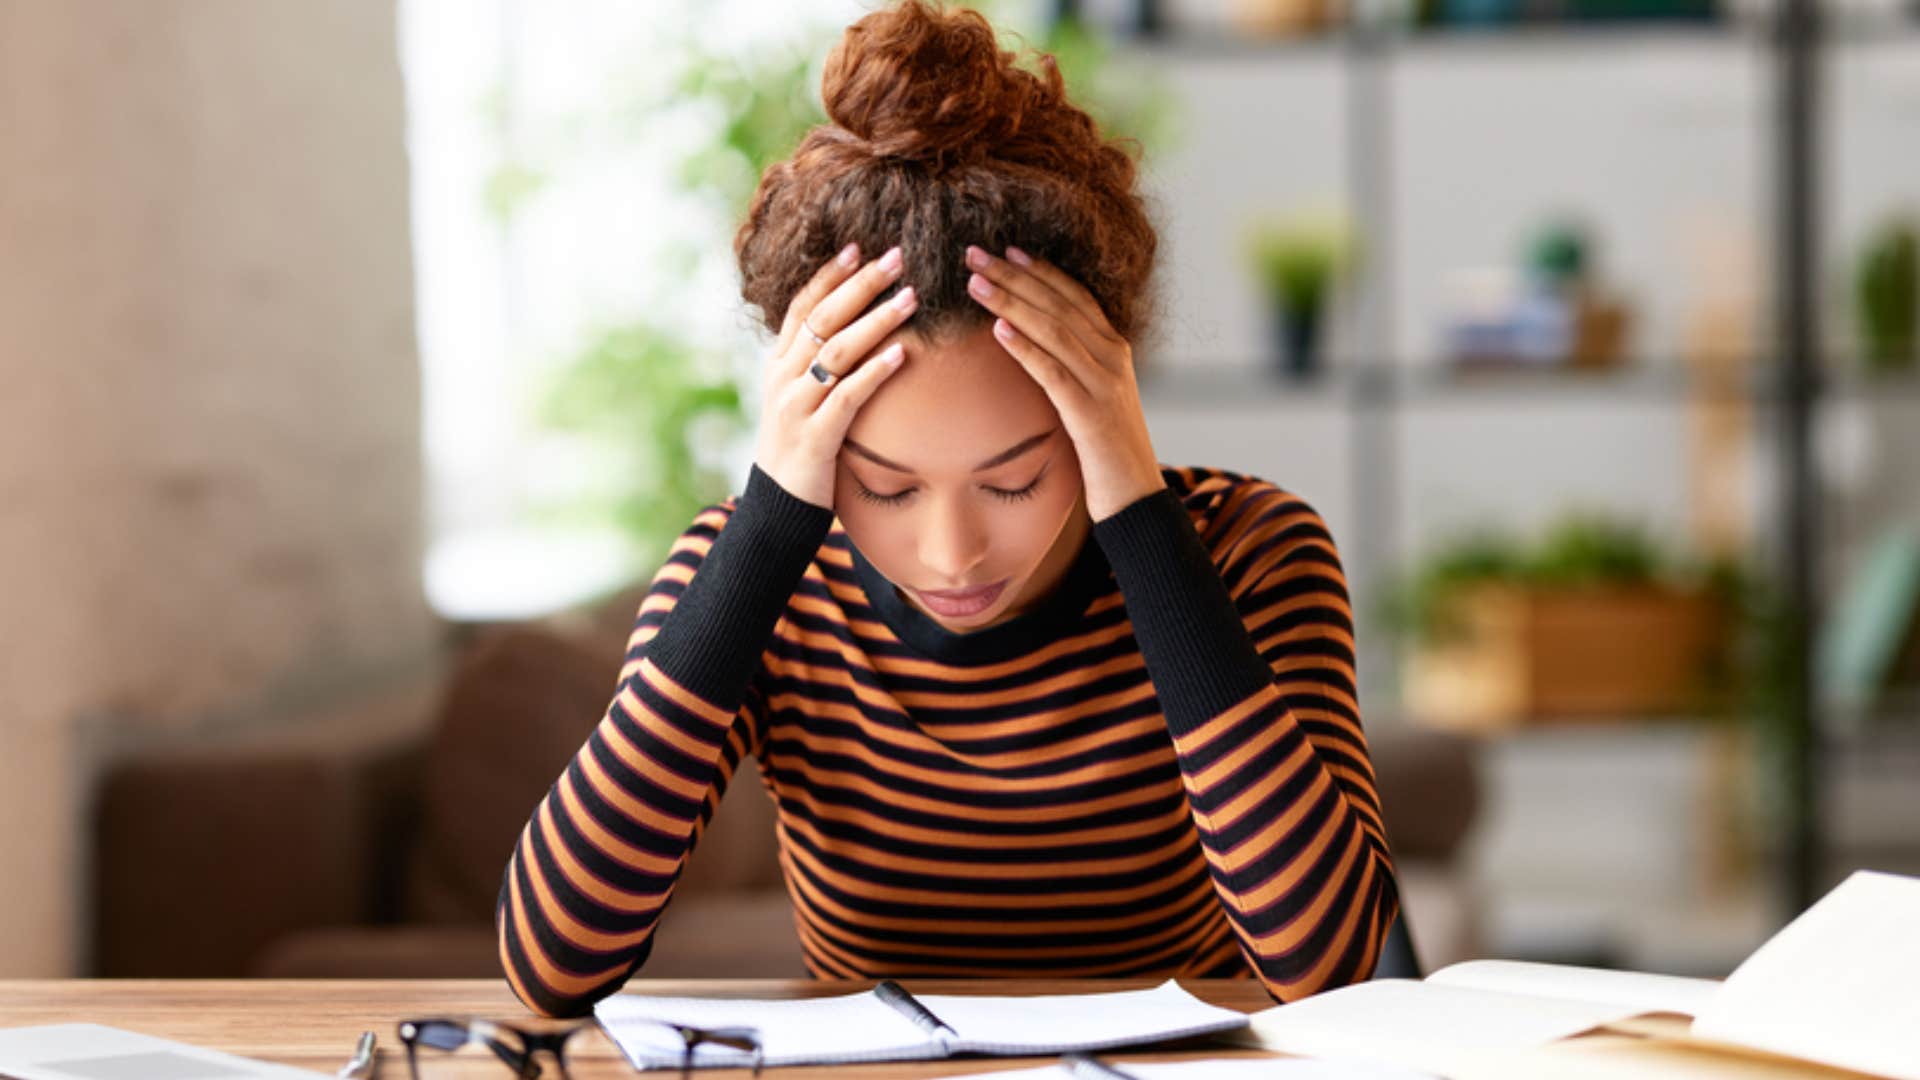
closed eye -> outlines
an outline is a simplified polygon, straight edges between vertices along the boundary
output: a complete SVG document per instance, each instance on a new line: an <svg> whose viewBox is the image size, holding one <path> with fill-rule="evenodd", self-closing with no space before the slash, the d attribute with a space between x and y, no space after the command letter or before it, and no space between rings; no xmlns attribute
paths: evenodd
<svg viewBox="0 0 1920 1080"><path fill-rule="evenodd" d="M856 494L865 501L884 506L898 506L903 504L919 489L911 487L889 494L882 494L871 491L855 477ZM1031 499L1047 471L1043 469L1032 482L1020 489L1012 490L983 486L983 490L994 497L1007 502L1015 502Z"/></svg>

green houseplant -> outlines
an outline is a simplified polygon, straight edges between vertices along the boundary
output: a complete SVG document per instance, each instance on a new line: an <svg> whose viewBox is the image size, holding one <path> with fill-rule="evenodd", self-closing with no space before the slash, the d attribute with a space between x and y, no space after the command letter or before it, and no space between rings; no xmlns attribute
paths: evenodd
<svg viewBox="0 0 1920 1080"><path fill-rule="evenodd" d="M1313 375L1320 367L1321 342L1329 296L1337 280L1352 268L1354 260L1353 226L1343 214L1327 211L1269 215L1253 222L1246 235L1245 254L1266 299L1272 323L1278 369L1294 377Z"/></svg>
<svg viewBox="0 0 1920 1080"><path fill-rule="evenodd" d="M1444 544L1419 562L1387 596L1385 619L1410 645L1405 671L1407 706L1417 717L1446 726L1504 728L1539 720L1723 711L1741 680L1737 660L1744 591L1751 586L1727 564L1683 558L1666 550L1640 525L1591 513L1567 514L1535 539L1486 530Z"/></svg>
<svg viewBox="0 0 1920 1080"><path fill-rule="evenodd" d="M637 321L609 328L594 336L540 401L538 418L552 430L568 432L613 449L609 456L622 477L645 478L610 484L574 506L588 521L611 521L629 539L649 552L664 552L694 513L725 490L730 478L711 464L699 460L693 450L703 433L725 436L745 421L739 388L730 380L700 369L697 351L654 321Z"/></svg>
<svg viewBox="0 0 1920 1080"><path fill-rule="evenodd" d="M1875 233L1860 260L1855 282L1855 294L1861 338L1868 367L1877 370L1905 370L1915 365L1920 336L1920 229L1910 220L1890 222Z"/></svg>

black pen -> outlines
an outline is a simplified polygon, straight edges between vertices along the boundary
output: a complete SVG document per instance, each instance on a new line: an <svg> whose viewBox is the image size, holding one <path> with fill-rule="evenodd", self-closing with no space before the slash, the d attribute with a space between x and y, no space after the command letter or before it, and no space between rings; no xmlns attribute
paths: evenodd
<svg viewBox="0 0 1920 1080"><path fill-rule="evenodd" d="M879 981L874 988L875 996L890 1006L906 1015L930 1035L943 1031L958 1039L958 1034L936 1016L911 994L893 980L888 979Z"/></svg>
<svg viewBox="0 0 1920 1080"><path fill-rule="evenodd" d="M1062 1056L1062 1061L1078 1080L1139 1080L1134 1075L1113 1065L1108 1064L1089 1054L1081 1053L1069 1053Z"/></svg>

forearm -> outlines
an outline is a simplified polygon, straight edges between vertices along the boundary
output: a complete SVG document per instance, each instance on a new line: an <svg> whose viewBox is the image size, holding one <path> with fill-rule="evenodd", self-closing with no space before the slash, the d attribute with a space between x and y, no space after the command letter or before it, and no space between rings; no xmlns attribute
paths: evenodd
<svg viewBox="0 0 1920 1080"><path fill-rule="evenodd" d="M1368 975L1398 902L1352 683L1351 622L1336 558L1315 559L1316 546L1283 535L1288 525L1277 506L1266 526L1251 527L1219 561L1231 568L1231 587L1175 494L1161 491L1094 526L1120 586L1141 652L1172 735L1201 842L1219 895L1246 951L1273 996L1288 1001ZM1305 510L1296 517L1317 527L1318 520Z"/></svg>
<svg viewBox="0 0 1920 1080"><path fill-rule="evenodd" d="M630 668L641 651L681 687L731 712L737 707L777 621L832 524L833 511L803 501L785 491L756 465L733 513L677 596L661 598L671 605L653 633L638 632L627 657Z"/></svg>
<svg viewBox="0 0 1920 1080"><path fill-rule="evenodd" d="M526 825L503 879L497 917L502 960L517 993L531 1009L552 1015L575 1015L618 987L645 960L672 887L740 759L752 751L762 710L751 686L774 625L831 522L831 512L794 499L757 470L717 536L696 522L670 555L642 604L619 688L605 715Z"/></svg>
<svg viewBox="0 0 1920 1080"><path fill-rule="evenodd" d="M1170 728L1176 734L1194 729L1272 683L1272 674L1247 632L1231 596L1178 496L1167 489L1140 499L1092 528L1115 575L1138 643Z"/></svg>
<svg viewBox="0 0 1920 1080"><path fill-rule="evenodd" d="M754 718L744 709L731 725L716 712L674 703L671 685L645 660L636 676L624 683L616 701L526 824L505 873L496 914L502 964L518 996L533 1011L547 1015L580 1015L626 980L651 951L652 937L680 873L739 760L750 751Z"/></svg>

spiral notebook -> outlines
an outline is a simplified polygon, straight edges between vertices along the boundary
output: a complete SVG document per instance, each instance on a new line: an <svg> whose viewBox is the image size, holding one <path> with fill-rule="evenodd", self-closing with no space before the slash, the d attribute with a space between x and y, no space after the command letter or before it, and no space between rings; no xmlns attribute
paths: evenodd
<svg viewBox="0 0 1920 1080"><path fill-rule="evenodd" d="M605 998L595 1006L596 1019L637 1069L680 1068L685 1050L684 1039L660 1021L706 1029L746 1027L756 1030L764 1066L854 1063L938 1059L960 1054L1044 1055L1132 1046L1246 1028L1248 1017L1240 1012L1206 1004L1171 980L1147 990L1040 996L912 995L889 983L861 993L805 999L757 1000L667 997L622 993ZM754 1060L751 1051L702 1043L693 1049L695 1067L748 1067Z"/></svg>

